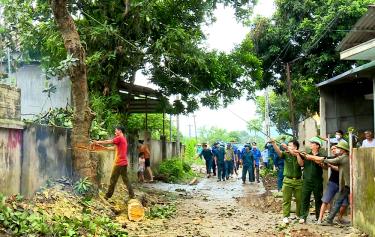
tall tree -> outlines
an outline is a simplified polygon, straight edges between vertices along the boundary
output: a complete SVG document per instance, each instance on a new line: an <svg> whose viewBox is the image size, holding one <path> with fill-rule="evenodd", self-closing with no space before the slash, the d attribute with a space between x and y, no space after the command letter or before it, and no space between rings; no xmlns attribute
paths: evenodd
<svg viewBox="0 0 375 237"><path fill-rule="evenodd" d="M287 94L287 62L290 67L291 83L294 115L297 122L317 112L319 108L319 95L315 84L330 78L351 68L356 63L345 61L340 61L338 52L334 49L365 11L372 0L337 0L333 1L317 0L302 1L296 0L276 0L276 11L271 18L257 17L253 23L249 36L254 45L256 55L262 60L263 78L256 82L260 89L271 85L278 95ZM289 114L288 101L286 101L284 111ZM297 127L289 121L289 128Z"/></svg>
<svg viewBox="0 0 375 237"><path fill-rule="evenodd" d="M109 110L113 113L120 113L128 97L118 91L122 83L134 83L136 71L142 70L160 90L165 96L180 95L181 100L174 101L171 112L177 113L194 111L201 104L213 107L225 105L244 94L251 94L255 91L253 80L259 79L261 75L260 61L247 49L252 48L252 41L244 42L238 50L247 53L227 54L208 50L201 45L205 38L201 28L203 24L209 23L214 19L213 12L217 4L221 3L235 8L237 18L242 19L250 14L255 1L219 0L198 0L190 1L180 0L174 1L142 0L124 1L110 0L106 1L28 0L0 0L4 7L4 14L9 31L17 30L18 40L15 44L23 54L24 59L39 60L46 70L48 76L57 76L62 78L68 74L72 80L73 104L75 111L73 128L74 138L73 146L88 142L88 132L92 118L88 104L88 86L91 95L101 96L106 105L102 110ZM86 176L94 175L93 166L87 159L89 154L74 149L75 165L79 174Z"/></svg>
<svg viewBox="0 0 375 237"><path fill-rule="evenodd" d="M89 145L89 132L93 115L89 107L89 102L87 78L87 68L85 63L86 55L80 40L80 37L73 19L68 10L66 0L51 0L51 7L56 24L63 38L66 51L74 59L74 63L69 67L69 76L72 83L72 92L74 113L73 116L72 142L73 160L74 171L76 172L76 176L87 177L94 181L96 177L95 163L90 158L89 150L81 149L80 150L79 145Z"/></svg>

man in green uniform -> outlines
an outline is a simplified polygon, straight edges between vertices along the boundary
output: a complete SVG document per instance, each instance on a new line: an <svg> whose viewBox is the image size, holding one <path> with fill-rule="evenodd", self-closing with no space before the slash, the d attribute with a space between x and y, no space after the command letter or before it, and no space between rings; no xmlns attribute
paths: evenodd
<svg viewBox="0 0 375 237"><path fill-rule="evenodd" d="M309 213L311 192L314 194L315 204L315 210L316 220L320 219L319 218L320 208L322 204L323 184L323 179L322 175L323 173L322 164L318 161L316 161L308 156L307 157L305 152L304 167L303 177L302 196L302 219L300 219L300 223L302 224L306 222L306 219ZM320 150L322 144L322 140L318 137L314 137L309 140L311 151L307 154L315 156L320 156L320 157L324 156Z"/></svg>
<svg viewBox="0 0 375 237"><path fill-rule="evenodd" d="M283 147L286 151L281 151L274 140L270 140L272 145L280 159L284 159L284 165L283 176L284 174L282 191L283 193L283 222L288 225L289 220L291 205L292 195L294 195L296 202L296 216L300 217L301 198L302 190L302 174L301 167L305 164L299 153L299 142L295 140L290 141L287 147L284 143Z"/></svg>

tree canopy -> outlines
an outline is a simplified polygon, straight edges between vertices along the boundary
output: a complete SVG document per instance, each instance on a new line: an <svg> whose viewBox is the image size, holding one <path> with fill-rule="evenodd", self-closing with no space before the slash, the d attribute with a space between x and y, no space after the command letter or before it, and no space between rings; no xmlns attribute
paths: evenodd
<svg viewBox="0 0 375 237"><path fill-rule="evenodd" d="M294 117L299 121L313 114L319 110L319 95L315 84L330 78L351 68L356 63L347 61L340 61L339 54L335 49L357 20L362 16L371 0L338 0L334 1L316 0L301 1L295 0L276 0L276 11L271 18L257 17L252 24L248 39L253 43L256 54L262 62L263 75L262 79L257 81L258 88L272 87L277 95L284 95L274 102L283 104L279 109L283 110L270 116L281 132L293 127L290 121L289 111L285 97L287 90L286 63L291 64L292 99L293 98Z"/></svg>
<svg viewBox="0 0 375 237"><path fill-rule="evenodd" d="M140 70L155 84L165 96L180 95L180 99L174 103L173 113L190 112L196 110L200 104L214 108L224 104L225 105L242 95L251 95L255 90L254 80L260 80L262 74L260 61L252 52L253 45L250 40L245 41L231 54L208 50L203 45L205 37L201 27L205 24L210 24L214 19L213 12L218 3L234 8L239 20L248 18L256 1L213 0L175 1L159 1L155 0L143 1L136 0L128 1L95 1L85 0L83 1L70 1L69 8L74 18L87 55L88 79L90 92L110 98L108 108L121 108L122 95L117 91L121 82L134 83L136 72ZM74 62L67 55L46 0L1 0L4 5L4 15L7 23L5 28L16 33L12 36L8 35L9 42L13 42L13 48L23 53L24 59L39 60L51 75L65 76L61 72Z"/></svg>

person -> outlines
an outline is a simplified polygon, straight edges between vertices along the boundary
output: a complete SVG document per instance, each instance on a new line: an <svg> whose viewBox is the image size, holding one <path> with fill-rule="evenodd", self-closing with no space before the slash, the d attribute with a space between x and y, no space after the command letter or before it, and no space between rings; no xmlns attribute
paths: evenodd
<svg viewBox="0 0 375 237"><path fill-rule="evenodd" d="M296 202L296 216L302 219L300 210L301 208L302 184L302 171L301 167L304 167L304 162L298 150L299 148L299 143L297 140L293 140L289 141L288 146L283 145L285 151L281 151L281 150L276 144L275 140L272 139L271 142L276 152L281 159L284 159L284 164L283 177L284 175L282 191L283 195L283 205L282 203L283 211L283 221L286 225L289 223L292 195L294 195Z"/></svg>
<svg viewBox="0 0 375 237"><path fill-rule="evenodd" d="M140 145L141 144L139 148L139 153L144 153L145 159L145 167L148 174L150 178L150 182L153 182L153 174L151 169L151 165L150 156L151 158L150 150L148 144L146 144L145 145L144 140L139 140Z"/></svg>
<svg viewBox="0 0 375 237"><path fill-rule="evenodd" d="M344 137L344 132L341 130L337 130L335 133L335 137L333 138L325 138L320 136L319 138L320 138L325 141L328 141L329 140L331 144L337 144L341 141L347 142L348 141L344 140L343 135Z"/></svg>
<svg viewBox="0 0 375 237"><path fill-rule="evenodd" d="M197 144L196 153L197 154L199 155L199 153L200 155L203 149L201 144ZM200 158L202 158L201 155Z"/></svg>
<svg viewBox="0 0 375 237"><path fill-rule="evenodd" d="M266 145L268 150L269 156L272 160L274 169L276 169L277 173L277 186L278 192L281 192L282 188L283 178L283 168L284 166L283 159L279 159L279 158L276 152L273 147L273 146L269 141ZM280 150L284 149L280 146L281 149Z"/></svg>
<svg viewBox="0 0 375 237"><path fill-rule="evenodd" d="M215 154L217 154L217 143L214 143L211 149L213 154L213 159L212 166L213 176L216 176L217 172L217 167L215 161Z"/></svg>
<svg viewBox="0 0 375 237"><path fill-rule="evenodd" d="M245 184L246 178L247 172L249 176L249 182L254 182L255 180L253 171L255 167L255 162L253 154L250 149L250 146L246 144L245 146L245 150L241 157L242 157L242 178L243 184Z"/></svg>
<svg viewBox="0 0 375 237"><path fill-rule="evenodd" d="M237 154L238 154L239 147L235 144L232 145L232 146L234 153L233 166L233 170L237 177L238 177L238 164L239 160L237 159L239 159Z"/></svg>
<svg viewBox="0 0 375 237"><path fill-rule="evenodd" d="M368 130L364 132L365 138L365 140L363 140L361 148L362 147L365 147L363 148L370 147L375 147L375 138L374 140L373 135L371 131Z"/></svg>
<svg viewBox="0 0 375 237"><path fill-rule="evenodd" d="M144 182L144 178L145 164L145 159L144 154L142 151L140 154L139 152L138 159L138 178L139 182Z"/></svg>
<svg viewBox="0 0 375 237"><path fill-rule="evenodd" d="M125 129L121 126L115 127L115 138L108 140L97 141L93 141L93 144L115 144L115 163L113 167L110 179L110 184L106 194L105 195L105 199L111 198L115 189L119 176L121 176L123 181L127 188L129 195L131 199L135 197L132 187L128 178L127 171L128 164L127 155L127 148L128 146L127 141L124 135Z"/></svg>
<svg viewBox="0 0 375 237"><path fill-rule="evenodd" d="M259 176L259 164L261 157L261 153L259 149L257 149L257 144L258 143L254 142L252 144L252 152L255 160L255 164L256 178L257 183L260 183Z"/></svg>
<svg viewBox="0 0 375 237"><path fill-rule="evenodd" d="M339 190L339 177L338 166L333 165L329 163L327 163L328 167L332 168L331 169L331 173L325 190L322 199L323 204L321 206L319 218L317 224L322 224L323 219L325 211L326 211L328 206L331 202ZM344 223L343 218L343 216L348 205L348 199L346 199L340 208L338 220L340 221L338 222ZM331 148L331 154L334 156L328 158L335 158L337 157L336 150L336 145L332 145ZM346 142L345 140L342 141Z"/></svg>
<svg viewBox="0 0 375 237"><path fill-rule="evenodd" d="M235 157L234 152L230 143L228 143L227 146L227 148L225 152L225 176L227 181L230 178L228 177L232 177L233 173L233 167L234 159Z"/></svg>
<svg viewBox="0 0 375 237"><path fill-rule="evenodd" d="M302 212L301 214L303 218L298 221L302 224L305 223L308 215L309 215L310 201L311 193L313 193L315 202L315 212L316 220L319 220L320 208L322 204L323 182L323 171L322 166L317 163L314 159L311 159L309 155L318 156L324 156L320 149L322 145L322 140L318 137L314 137L309 140L310 146L311 151L307 154L308 153L303 153L304 157L305 157L304 162L303 183L302 188L302 209L301 207Z"/></svg>
<svg viewBox="0 0 375 237"><path fill-rule="evenodd" d="M238 169L239 170L242 158L242 151L243 147L238 147L238 148L235 155L236 155L236 167L238 173Z"/></svg>
<svg viewBox="0 0 375 237"><path fill-rule="evenodd" d="M330 213L325 222L321 223L324 225L333 225L333 220L336 215L339 211L344 202L348 199L350 192L350 173L349 150L349 144L341 141L336 147L336 153L337 157L332 159L327 159L327 157L318 156L314 156L310 157L316 161L321 162L328 164L338 165L339 169L339 195Z"/></svg>
<svg viewBox="0 0 375 237"><path fill-rule="evenodd" d="M268 161L269 159L268 150L266 146L265 148L262 152L262 156L263 162L264 167L268 169L269 168L268 165Z"/></svg>
<svg viewBox="0 0 375 237"><path fill-rule="evenodd" d="M211 149L208 148L207 144L203 144L203 149L199 155L199 157L203 157L205 161L206 167L207 178L210 178L211 176L212 165L213 159L213 154L211 150Z"/></svg>
<svg viewBox="0 0 375 237"><path fill-rule="evenodd" d="M223 181L225 181L225 160L224 162L225 152L224 145L220 145L219 147L219 143L216 143L216 148L214 153L215 165L216 163L217 170L218 182Z"/></svg>

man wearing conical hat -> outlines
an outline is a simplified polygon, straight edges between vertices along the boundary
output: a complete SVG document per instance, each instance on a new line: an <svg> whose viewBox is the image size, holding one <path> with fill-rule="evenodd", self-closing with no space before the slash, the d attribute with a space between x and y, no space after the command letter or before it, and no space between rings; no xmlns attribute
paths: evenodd
<svg viewBox="0 0 375 237"><path fill-rule="evenodd" d="M339 212L340 208L345 200L348 199L350 192L350 172L349 151L349 147L348 143L340 141L336 147L336 155L339 157L332 159L328 159L324 157L309 157L318 162L322 162L328 164L338 165L339 169L339 178L340 192L338 197L333 208L330 213L323 225L333 225L333 220L337 213Z"/></svg>

